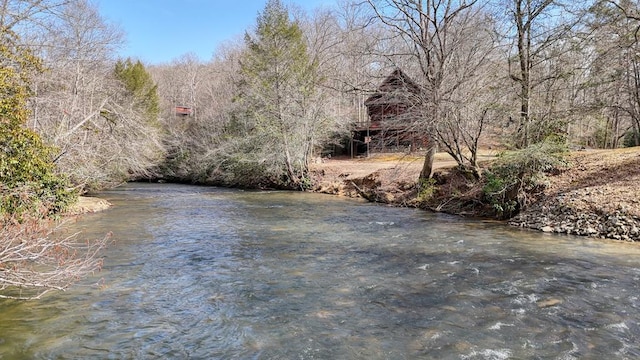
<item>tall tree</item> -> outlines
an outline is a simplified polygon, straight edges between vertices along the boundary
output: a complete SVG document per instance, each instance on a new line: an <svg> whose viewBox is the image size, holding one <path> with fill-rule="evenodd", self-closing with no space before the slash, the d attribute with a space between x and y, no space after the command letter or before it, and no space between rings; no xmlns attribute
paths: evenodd
<svg viewBox="0 0 640 360"><path fill-rule="evenodd" d="M187 54L170 63L151 67L151 71L158 84L158 91L161 101L161 123L165 133L164 142L167 149L167 158L162 167L162 176L176 181L200 183L211 183L227 185L242 185L239 177L234 178L220 169L226 164L236 151L234 144L241 141L228 131L234 107L235 84L239 81L239 58L244 48L241 44L231 43L216 49L216 56L209 62L203 63L194 56ZM190 107L191 115L176 114L176 105Z"/></svg>
<svg viewBox="0 0 640 360"><path fill-rule="evenodd" d="M60 149L57 161L59 167L69 175L73 182L89 190L98 189L138 177L150 175L149 169L162 159L163 148L160 142L160 130L156 123L150 121L140 108L140 102L121 80L114 75L115 49L122 44L122 32L103 18L95 5L87 0L69 0L67 4L58 8L46 18L46 27L34 30L34 39L40 41L35 48L43 59L48 71L38 78L34 88L36 95L33 102L34 114L30 125Z"/></svg>
<svg viewBox="0 0 640 360"><path fill-rule="evenodd" d="M595 2L589 10L589 31L590 47L594 49L591 64L592 69L589 81L585 86L595 94L591 106L599 110L605 120L598 137L598 145L605 147L617 147L621 138L626 135L625 144L630 145L640 145L640 59L638 55L640 51L640 6L637 1L628 1L599 0Z"/></svg>
<svg viewBox="0 0 640 360"><path fill-rule="evenodd" d="M492 19L472 0L366 0L373 12L374 16L389 27L404 44L386 56L407 57L418 67L416 73L420 76L415 79L423 88L418 100L413 101L421 117L414 122L414 128L429 137L429 144L419 179L425 179L431 176L437 142L453 157L461 167L468 168L477 173L477 158L478 142L494 104L494 99L483 102L474 101L474 92L484 92L493 85L495 70L492 64L495 60L493 53L496 48L491 32Z"/></svg>
<svg viewBox="0 0 640 360"><path fill-rule="evenodd" d="M51 290L64 290L80 277L101 268L101 261L96 254L107 244L107 238L93 242L81 242L74 236L53 235L54 229L43 218L61 210L74 201L77 195L66 179L57 173L53 161L53 149L45 144L37 133L25 127L29 114L27 102L34 73L40 70L40 62L21 44L13 33L6 29L0 29L0 298L27 299L38 298Z"/></svg>
<svg viewBox="0 0 640 360"><path fill-rule="evenodd" d="M551 66L560 58L565 55L572 44L566 40L570 39L578 18L574 17L569 3L565 4L557 0L509 0L506 7L511 23L516 32L511 32L514 44L515 56L509 58L510 77L519 87L517 95L519 101L518 124L514 145L522 148L534 143L541 141L547 136L557 132L559 125L554 116L544 113L546 106L544 98L550 84L566 76L565 69L561 67ZM548 88L538 91L543 85Z"/></svg>
<svg viewBox="0 0 640 360"><path fill-rule="evenodd" d="M317 140L317 119L323 115L310 105L316 92L315 85L317 78L317 64L310 59L301 29L297 22L291 20L288 11L279 0L270 0L258 18L255 33L245 35L247 50L241 61L241 71L244 76L241 85L239 99L247 110L245 114L255 126L253 132L271 155L272 160L262 157L260 161L271 162L276 168L282 165L287 182L290 186L301 187L308 172L309 159Z"/></svg>

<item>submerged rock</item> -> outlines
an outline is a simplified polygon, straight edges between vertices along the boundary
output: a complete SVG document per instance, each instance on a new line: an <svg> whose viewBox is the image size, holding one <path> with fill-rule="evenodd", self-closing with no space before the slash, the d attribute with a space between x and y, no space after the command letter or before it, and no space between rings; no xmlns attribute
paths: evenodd
<svg viewBox="0 0 640 360"><path fill-rule="evenodd" d="M561 304L563 301L560 299L555 298L552 298L543 300L537 302L537 306L540 308L545 308L555 306Z"/></svg>

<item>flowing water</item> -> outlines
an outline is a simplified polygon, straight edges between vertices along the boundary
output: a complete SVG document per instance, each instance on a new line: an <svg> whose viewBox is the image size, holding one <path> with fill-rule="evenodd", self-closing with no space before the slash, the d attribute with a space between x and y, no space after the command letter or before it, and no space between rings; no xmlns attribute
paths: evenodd
<svg viewBox="0 0 640 360"><path fill-rule="evenodd" d="M0 301L0 359L488 359L565 359L640 358L640 249L638 245L520 231L498 224L469 220L315 194L280 192L249 192L192 186L133 184L101 194L115 205L104 213L85 215L72 227L83 230L86 237L96 237L113 230L116 242L106 250L104 271L68 291L31 302Z"/></svg>

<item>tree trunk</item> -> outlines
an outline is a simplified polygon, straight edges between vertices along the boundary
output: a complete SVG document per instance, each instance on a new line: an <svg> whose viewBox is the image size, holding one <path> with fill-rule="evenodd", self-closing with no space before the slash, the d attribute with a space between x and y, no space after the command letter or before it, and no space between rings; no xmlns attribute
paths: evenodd
<svg viewBox="0 0 640 360"><path fill-rule="evenodd" d="M294 187L299 187L301 178L297 175L293 165L290 152L288 146L287 142L285 140L285 163L287 174L290 180Z"/></svg>
<svg viewBox="0 0 640 360"><path fill-rule="evenodd" d="M530 34L530 26L525 20L526 15L525 11L530 10L528 6L522 10L523 1L516 1L516 7L515 18L518 34L518 40L517 44L520 69L518 80L520 84L520 122L518 132L520 137L518 147L525 148L529 145L530 135L530 89L530 47L531 43Z"/></svg>
<svg viewBox="0 0 640 360"><path fill-rule="evenodd" d="M433 138L429 138L429 140L424 162L419 178L419 180L425 180L431 178L435 156L437 149L437 145Z"/></svg>

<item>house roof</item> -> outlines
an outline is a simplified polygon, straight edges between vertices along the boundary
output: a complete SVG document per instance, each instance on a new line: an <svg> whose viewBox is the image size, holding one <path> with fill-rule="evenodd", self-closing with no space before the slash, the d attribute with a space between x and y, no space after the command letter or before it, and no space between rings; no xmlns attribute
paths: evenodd
<svg viewBox="0 0 640 360"><path fill-rule="evenodd" d="M378 88L378 91L383 92L387 92L402 89L406 90L413 93L420 93L420 86L416 83L407 75L400 69L396 68L390 75L388 75Z"/></svg>
<svg viewBox="0 0 640 360"><path fill-rule="evenodd" d="M378 88L378 92L366 99L364 103L367 107L379 105L405 103L410 102L410 99L421 92L420 86L401 70L398 68L385 78Z"/></svg>

